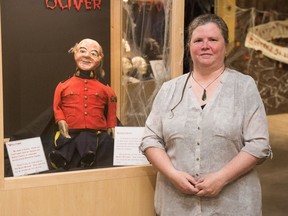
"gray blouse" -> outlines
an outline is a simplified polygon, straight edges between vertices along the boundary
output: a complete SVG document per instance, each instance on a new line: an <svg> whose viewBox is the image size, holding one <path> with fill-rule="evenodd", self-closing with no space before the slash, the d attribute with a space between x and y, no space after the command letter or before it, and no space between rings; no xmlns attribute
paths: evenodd
<svg viewBox="0 0 288 216"><path fill-rule="evenodd" d="M176 169L186 172L197 178L208 173L218 171L242 150L258 158L266 158L272 153L269 144L269 139L267 121L265 110L255 82L251 77L230 69L226 69L219 85L213 96L206 105L204 109L201 108L192 90L190 82L185 83L188 79L188 73L163 84L154 101L151 112L147 119L143 138L140 148L143 153L148 147L157 147L165 150ZM202 198L192 195L184 194L174 188L164 175L158 172L154 202L157 215L172 216L219 215L256 216L261 215L261 189L259 179L254 169L225 187L218 196L211 198Z"/></svg>

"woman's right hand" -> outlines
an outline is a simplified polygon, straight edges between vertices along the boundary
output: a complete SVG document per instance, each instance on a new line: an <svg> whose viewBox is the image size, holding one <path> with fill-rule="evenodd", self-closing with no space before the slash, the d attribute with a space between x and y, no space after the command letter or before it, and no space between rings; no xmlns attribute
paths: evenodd
<svg viewBox="0 0 288 216"><path fill-rule="evenodd" d="M175 187L177 189L183 193L188 194L195 194L199 192L199 190L195 186L197 182L194 178L194 177L185 172L177 170L173 165L170 159L164 149L157 148L155 147L150 147L152 148L147 148L145 151L145 155L152 165L156 167L162 174L166 176Z"/></svg>
<svg viewBox="0 0 288 216"><path fill-rule="evenodd" d="M186 194L196 194L200 191L195 186L197 182L196 181L192 176L187 173L182 171L174 170L173 174L170 175L169 178L172 183L175 187L177 189L182 192Z"/></svg>

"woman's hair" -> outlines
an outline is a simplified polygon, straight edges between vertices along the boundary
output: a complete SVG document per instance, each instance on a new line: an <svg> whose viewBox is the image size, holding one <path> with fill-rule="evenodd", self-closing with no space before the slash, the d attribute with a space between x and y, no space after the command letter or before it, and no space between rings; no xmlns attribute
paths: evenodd
<svg viewBox="0 0 288 216"><path fill-rule="evenodd" d="M186 51L189 57L190 57L190 43L194 30L198 27L204 25L208 23L213 23L217 25L220 30L226 44L227 46L229 43L229 31L227 25L224 20L220 17L214 14L204 14L202 15L201 15L192 20L188 27L188 38L186 46ZM191 58L189 58L190 64L190 68L192 71L192 67L193 63Z"/></svg>

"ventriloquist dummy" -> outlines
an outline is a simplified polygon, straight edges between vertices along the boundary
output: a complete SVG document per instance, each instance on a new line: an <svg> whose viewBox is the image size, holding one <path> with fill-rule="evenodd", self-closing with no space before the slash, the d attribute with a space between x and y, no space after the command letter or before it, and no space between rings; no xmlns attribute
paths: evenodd
<svg viewBox="0 0 288 216"><path fill-rule="evenodd" d="M77 67L74 75L70 78L58 84L55 90L53 107L55 120L58 125L59 129L55 136L53 151L49 155L51 165L55 168L61 168L68 170L71 166L73 158L77 152L78 156L77 167L91 167L97 163L97 155L112 165L113 157L113 137L110 135L117 123L116 110L116 104L117 100L114 92L110 87L99 82L96 75L102 73L102 62L104 55L101 47L97 41L90 39L85 39L71 48L70 52L74 54L74 59ZM98 160L100 164L104 162Z"/></svg>

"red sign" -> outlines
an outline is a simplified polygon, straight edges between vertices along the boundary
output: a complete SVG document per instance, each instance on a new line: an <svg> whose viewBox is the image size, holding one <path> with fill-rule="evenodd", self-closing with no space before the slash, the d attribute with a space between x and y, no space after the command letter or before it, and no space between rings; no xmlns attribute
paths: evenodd
<svg viewBox="0 0 288 216"><path fill-rule="evenodd" d="M80 9L84 7L87 10L92 10L101 9L101 4L102 0L45 0L46 6L48 8L52 10L53 10L58 7L59 8L63 10L66 9L70 10L72 6L73 7L79 11Z"/></svg>

